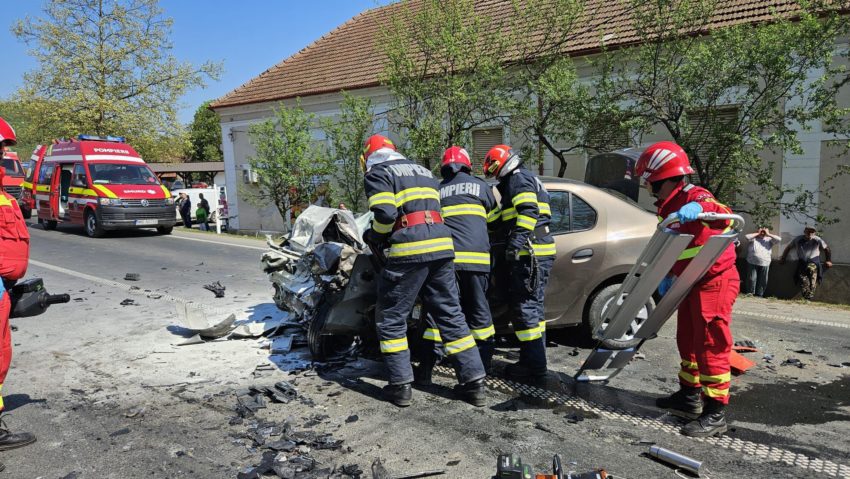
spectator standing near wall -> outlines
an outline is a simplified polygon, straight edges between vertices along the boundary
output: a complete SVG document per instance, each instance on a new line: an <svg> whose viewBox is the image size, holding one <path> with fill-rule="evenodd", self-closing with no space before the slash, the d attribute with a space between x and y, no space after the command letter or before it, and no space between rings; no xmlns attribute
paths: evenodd
<svg viewBox="0 0 850 479"><path fill-rule="evenodd" d="M766 288L769 270L772 258L772 250L773 246L781 241L781 237L770 233L768 227L761 227L755 232L745 236L748 241L747 262L747 274L745 280L745 284L744 293L760 297L764 297L764 293Z"/></svg>
<svg viewBox="0 0 850 479"><path fill-rule="evenodd" d="M792 248L796 249L798 261L795 277L795 282L801 287L802 295L807 300L813 299L817 286L822 282L823 272L832 266L831 257L831 252L826 242L816 234L816 228L807 225L804 230L804 234L797 237L786 247L781 256L780 263L785 263L786 259ZM821 250L824 255L824 263L821 262Z"/></svg>

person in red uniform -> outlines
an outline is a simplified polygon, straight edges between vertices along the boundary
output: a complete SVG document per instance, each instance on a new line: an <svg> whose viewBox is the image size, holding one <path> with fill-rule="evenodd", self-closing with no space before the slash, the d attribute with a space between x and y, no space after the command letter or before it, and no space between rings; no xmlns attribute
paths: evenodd
<svg viewBox="0 0 850 479"><path fill-rule="evenodd" d="M12 351L10 322L11 302L7 289L24 276L27 269L29 253L29 234L20 209L14 197L6 193L0 186L0 392L10 366ZM13 433L8 430L0 418L0 451L24 446L35 442L35 436L29 433ZM16 144L15 131L4 119L0 118L0 157L2 157L6 147ZM0 185L5 171L0 166ZM0 395L0 413L5 408Z"/></svg>
<svg viewBox="0 0 850 479"><path fill-rule="evenodd" d="M681 369L679 373L680 390L670 396L657 399L657 406L694 420L683 427L682 434L695 437L705 437L723 433L728 429L724 412L728 404L731 374L730 357L732 342L730 327L732 307L740 289L739 275L735 265L736 256L734 245L730 245L719 257L700 281L694 285L679 307L676 339L681 361ZM664 141L652 145L643 152L636 165L636 173L646 181L652 195L657 198L658 217L664 219L676 212L680 222L671 224L670 228L694 235L694 239L681 255L659 287L659 293L663 295L711 236L728 231L731 222L721 220L710 222L697 220L700 213L730 214L731 209L717 201L710 191L686 182L686 175L694 172L683 149L676 143Z"/></svg>

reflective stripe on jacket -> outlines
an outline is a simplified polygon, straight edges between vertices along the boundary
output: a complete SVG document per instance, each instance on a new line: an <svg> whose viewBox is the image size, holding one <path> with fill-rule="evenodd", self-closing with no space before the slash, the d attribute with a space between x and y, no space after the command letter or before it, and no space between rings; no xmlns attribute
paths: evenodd
<svg viewBox="0 0 850 479"><path fill-rule="evenodd" d="M497 232L497 237L505 239L507 243L506 247L508 251L520 251L527 250L527 241L530 237L533 244L542 245L553 245L545 248L534 248L537 255L555 255L554 239L549 234L542 237L535 237L534 229L550 225L551 217L550 198L546 189L533 173L523 167L519 167L515 171L501 179L497 187L501 195L501 212L498 220L491 222Z"/></svg>
<svg viewBox="0 0 850 479"><path fill-rule="evenodd" d="M490 245L487 227L487 216L497 208L495 197L490 187L482 180L462 171L445 178L440 185L440 193L443 217L452 234L455 251L455 266L457 270L490 272Z"/></svg>
<svg viewBox="0 0 850 479"><path fill-rule="evenodd" d="M420 211L440 211L439 185L430 170L398 155L391 159L371 166L365 176L365 190L368 200L369 209L374 213L372 228L375 232L389 237L390 251L388 255L390 262L422 262L454 257L452 237L449 228L444 224L419 224L393 231L394 224L399 216Z"/></svg>

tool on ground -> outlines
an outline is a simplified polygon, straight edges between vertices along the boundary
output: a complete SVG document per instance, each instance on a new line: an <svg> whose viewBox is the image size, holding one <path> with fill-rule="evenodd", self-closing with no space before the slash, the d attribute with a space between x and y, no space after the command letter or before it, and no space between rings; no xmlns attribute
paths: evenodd
<svg viewBox="0 0 850 479"><path fill-rule="evenodd" d="M447 472L444 470L431 470L429 471L423 471L411 473L390 476L390 479L416 479L443 475Z"/></svg>
<svg viewBox="0 0 850 479"><path fill-rule="evenodd" d="M731 225L724 232L710 237L691 259L684 271L676 278L666 293L644 321L637 322L636 317L674 265L693 240L693 235L680 233L668 227L679 220L675 212L658 224L657 230L622 284L616 298L606 310L600 327L595 336L601 339L618 339L631 336L641 341L635 347L619 350L605 349L601 343L592 351L575 376L576 381L607 381L620 372L632 359L646 340L653 338L682 302L695 284L699 282L716 260L737 237L746 223L741 216L732 214L700 213L696 219L705 222L731 220Z"/></svg>
<svg viewBox="0 0 850 479"><path fill-rule="evenodd" d="M563 469L560 455L556 454L553 457L553 470L552 474L544 473L533 473L530 465L524 464L519 456L511 454L503 454L498 456L497 467L497 474L493 479L604 479L608 478L608 475L604 469L597 470L583 473L569 472L565 475Z"/></svg>
<svg viewBox="0 0 850 479"><path fill-rule="evenodd" d="M10 289L11 309L10 317L14 318L35 316L44 313L50 305L63 303L67 303L71 300L69 294L62 294L54 295L48 294L44 287L42 278L32 278L18 283Z"/></svg>
<svg viewBox="0 0 850 479"><path fill-rule="evenodd" d="M692 473L699 477L701 472L702 462L668 449L658 446L650 446L648 455L661 461Z"/></svg>

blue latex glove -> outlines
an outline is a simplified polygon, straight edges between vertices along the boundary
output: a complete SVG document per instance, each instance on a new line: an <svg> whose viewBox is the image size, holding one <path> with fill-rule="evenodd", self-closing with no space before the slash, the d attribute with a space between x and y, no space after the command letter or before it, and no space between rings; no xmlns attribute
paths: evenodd
<svg viewBox="0 0 850 479"><path fill-rule="evenodd" d="M676 278L675 276L667 275L661 282L658 287L658 292L660 296L664 296L668 292Z"/></svg>
<svg viewBox="0 0 850 479"><path fill-rule="evenodd" d="M703 212L703 208L699 203L695 202L690 202L683 206L677 213L677 215L681 223L685 223L697 220L698 215Z"/></svg>

